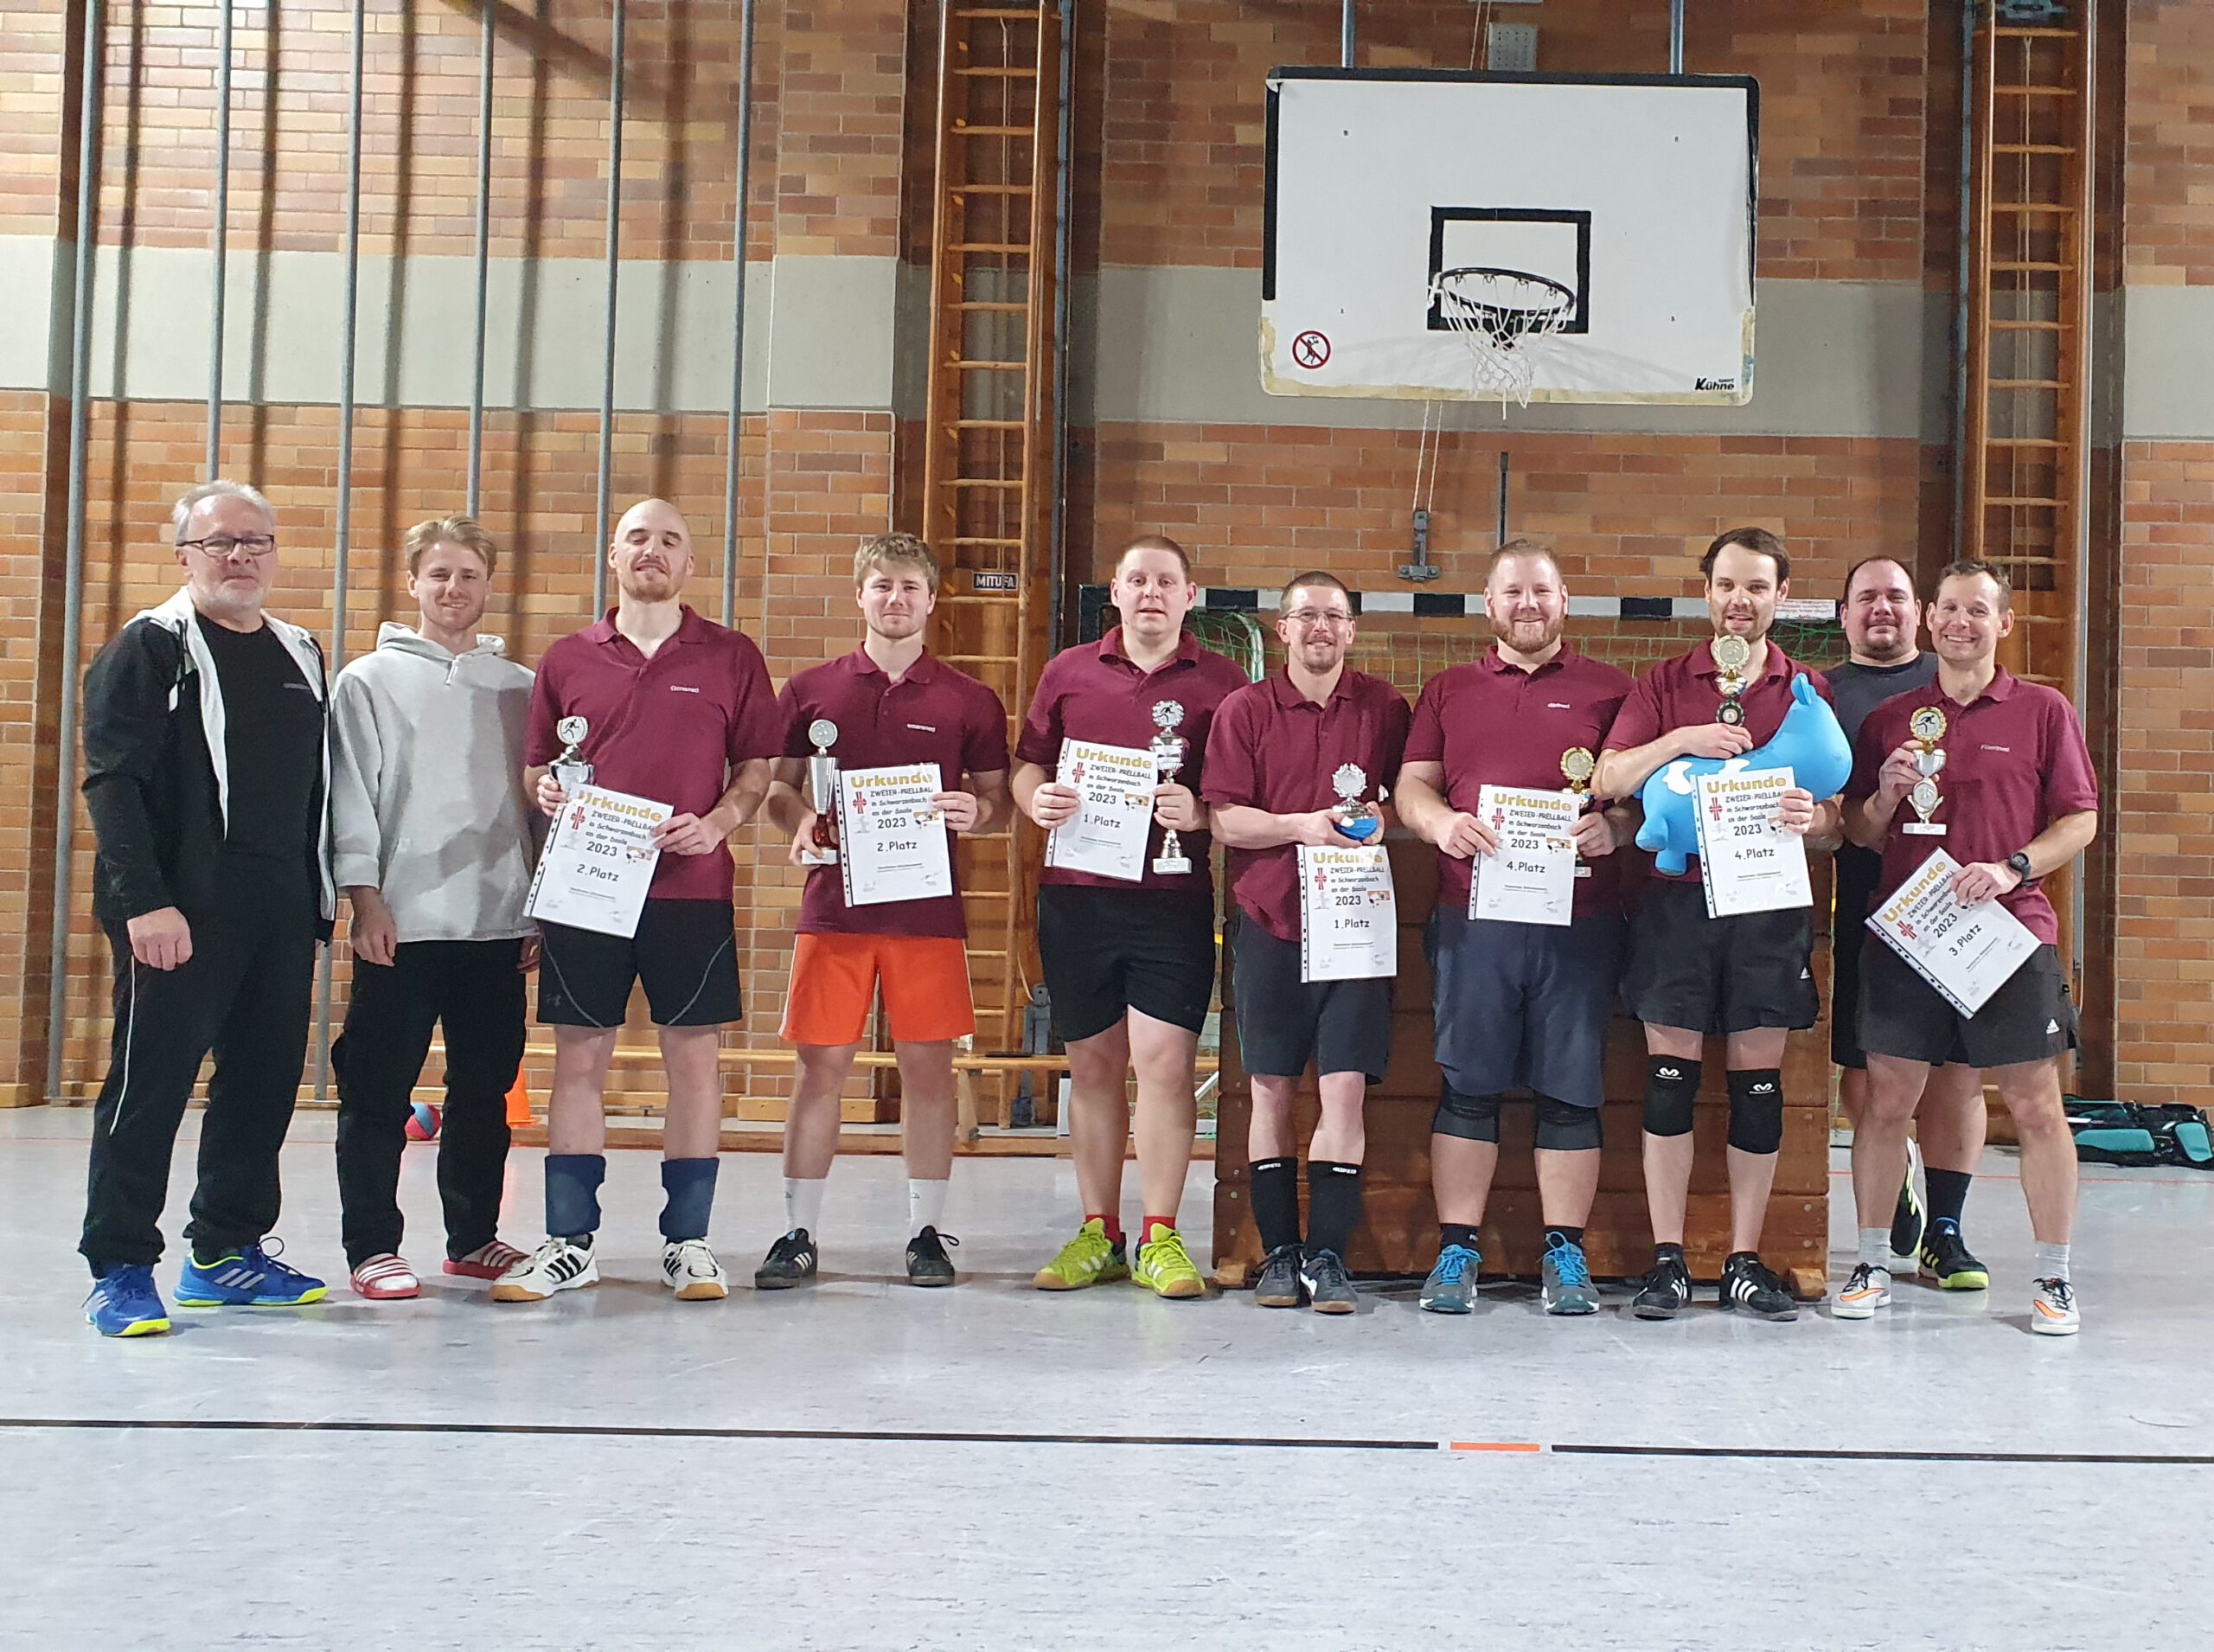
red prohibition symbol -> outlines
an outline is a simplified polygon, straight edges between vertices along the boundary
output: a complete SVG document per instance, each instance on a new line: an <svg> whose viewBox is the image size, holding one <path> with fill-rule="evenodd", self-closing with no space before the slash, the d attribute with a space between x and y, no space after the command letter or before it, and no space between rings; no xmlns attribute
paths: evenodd
<svg viewBox="0 0 2214 1652"><path fill-rule="evenodd" d="M1291 351L1294 362L1300 368L1313 370L1324 366L1330 357L1331 349L1328 339L1321 332L1310 330L1298 333L1292 343Z"/></svg>

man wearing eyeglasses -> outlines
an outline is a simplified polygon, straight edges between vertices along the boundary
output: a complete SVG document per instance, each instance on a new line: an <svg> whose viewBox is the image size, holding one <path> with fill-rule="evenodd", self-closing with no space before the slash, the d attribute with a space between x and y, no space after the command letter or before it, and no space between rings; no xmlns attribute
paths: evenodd
<svg viewBox="0 0 2214 1652"><path fill-rule="evenodd" d="M324 801L329 790L323 658L311 634L263 611L278 564L274 514L254 489L220 479L187 491L172 510L175 552L188 583L164 604L136 616L94 660L85 684L85 797L97 841L93 907L115 956L111 1066L96 1105L81 1250L95 1277L86 1315L104 1335L130 1336L167 1332L170 1324L151 1272L163 1249L160 1225L175 1138L203 1059L214 1053L178 1305L292 1306L322 1299L325 1284L285 1265L264 1242L279 1211L278 1161L304 1061L316 943L329 939L335 907Z"/></svg>

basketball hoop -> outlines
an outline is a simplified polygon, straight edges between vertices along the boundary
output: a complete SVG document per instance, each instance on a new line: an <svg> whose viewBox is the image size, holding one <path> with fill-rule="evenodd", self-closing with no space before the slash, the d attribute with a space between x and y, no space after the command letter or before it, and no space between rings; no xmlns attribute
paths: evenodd
<svg viewBox="0 0 2214 1652"><path fill-rule="evenodd" d="M1565 330L1576 313L1576 294L1565 285L1528 272L1488 266L1469 266L1443 270L1430 279L1430 292L1436 319L1462 340L1472 368L1472 395L1481 397L1498 394L1503 409L1509 399L1526 407L1533 394L1534 368L1518 345L1526 338L1555 336Z"/></svg>

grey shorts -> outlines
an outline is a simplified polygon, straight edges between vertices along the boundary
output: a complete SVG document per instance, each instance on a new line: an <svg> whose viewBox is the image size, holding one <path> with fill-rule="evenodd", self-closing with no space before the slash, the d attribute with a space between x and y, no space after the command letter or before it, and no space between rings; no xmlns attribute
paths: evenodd
<svg viewBox="0 0 2214 1652"><path fill-rule="evenodd" d="M1624 921L1616 913L1593 914L1562 926L1472 919L1461 911L1435 912L1424 939L1433 971L1437 1060L1453 1089L1465 1095L1486 1097L1520 1087L1575 1105L1598 1107L1603 1099L1604 1050L1620 978Z"/></svg>
<svg viewBox="0 0 2214 1652"><path fill-rule="evenodd" d="M1232 927L1232 983L1241 1065L1248 1073L1275 1077L1298 1078L1312 1061L1317 1073L1361 1072L1371 1084L1382 1081L1390 1053L1393 983L1383 977L1318 983L1301 981L1301 945L1276 937L1241 912Z"/></svg>

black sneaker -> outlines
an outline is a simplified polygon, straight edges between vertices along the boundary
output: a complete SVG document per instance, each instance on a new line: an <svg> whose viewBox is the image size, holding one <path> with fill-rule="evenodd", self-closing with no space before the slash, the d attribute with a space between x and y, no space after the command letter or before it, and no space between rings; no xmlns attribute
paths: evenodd
<svg viewBox="0 0 2214 1652"><path fill-rule="evenodd" d="M1931 1222L1923 1238L1918 1271L1945 1290L1980 1290L1988 1289L1989 1277L1984 1265L1968 1250L1957 1227L1948 1219Z"/></svg>
<svg viewBox="0 0 2214 1652"><path fill-rule="evenodd" d="M1736 1309L1765 1321L1795 1321L1800 1310L1779 1275L1762 1265L1755 1253L1735 1253L1726 1259L1719 1290L1719 1305L1724 1309Z"/></svg>
<svg viewBox="0 0 2214 1652"><path fill-rule="evenodd" d="M1298 1277L1308 1294L1313 1309L1319 1313L1338 1315L1356 1313L1359 1298L1336 1252L1326 1249L1308 1251L1303 1257Z"/></svg>
<svg viewBox="0 0 2214 1652"><path fill-rule="evenodd" d="M1691 1283L1686 1265L1680 1259L1670 1258L1659 1260L1641 1280L1641 1286L1630 1306L1635 1317L1649 1320L1669 1320L1677 1316L1691 1302Z"/></svg>
<svg viewBox="0 0 2214 1652"><path fill-rule="evenodd" d="M776 1240L753 1276L756 1290L783 1290L811 1282L816 1275L819 1258L816 1245L805 1229L796 1229Z"/></svg>
<svg viewBox="0 0 2214 1652"><path fill-rule="evenodd" d="M1919 1156L1910 1142L1910 1165L1896 1205L1889 1242L1891 1255L1903 1258L1916 1256L1923 1239L1924 1214L1915 1191L1914 1175Z"/></svg>
<svg viewBox="0 0 2214 1652"><path fill-rule="evenodd" d="M1296 1242L1278 1247L1266 1257L1255 1287L1254 1298L1257 1305L1265 1308L1297 1309L1306 1301L1300 1278L1301 1247Z"/></svg>
<svg viewBox="0 0 2214 1652"><path fill-rule="evenodd" d="M950 1286L957 1283L957 1274L944 1246L949 1244L958 1246L960 1241L953 1236L940 1234L934 1226L926 1226L909 1241L905 1252L905 1266L909 1284L923 1287Z"/></svg>

